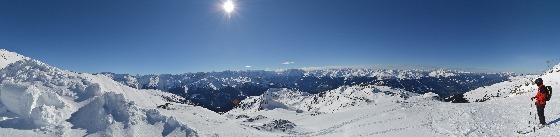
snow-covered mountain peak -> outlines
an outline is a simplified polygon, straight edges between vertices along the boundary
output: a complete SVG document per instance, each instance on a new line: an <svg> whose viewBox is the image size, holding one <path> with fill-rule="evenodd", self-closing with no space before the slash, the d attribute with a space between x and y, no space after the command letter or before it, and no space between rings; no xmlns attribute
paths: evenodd
<svg viewBox="0 0 560 137"><path fill-rule="evenodd" d="M433 71L428 74L429 76L438 78L441 77L445 77L456 76L456 74L450 72L446 72L445 70L440 69L438 70Z"/></svg>
<svg viewBox="0 0 560 137"><path fill-rule="evenodd" d="M305 112L318 114L325 113L332 113L344 110L347 108L359 106L364 106L370 104L401 101L419 94L412 93L399 89L395 89L384 86L376 86L369 85L365 86L343 86L336 89L316 94L310 94L285 88L276 88L267 90L263 95L249 97L241 102L236 108L228 112L230 114L235 114L253 112L264 111L278 109L282 109L290 111L296 111L299 113ZM433 97L433 93L430 92L428 96Z"/></svg>
<svg viewBox="0 0 560 137"><path fill-rule="evenodd" d="M30 59L26 57L17 53L8 51L4 49L0 49L0 69L4 68L5 67L9 64L16 62L20 60L26 59Z"/></svg>
<svg viewBox="0 0 560 137"><path fill-rule="evenodd" d="M548 73L559 72L560 72L560 64L558 64L556 65L547 71Z"/></svg>
<svg viewBox="0 0 560 137"><path fill-rule="evenodd" d="M229 111L228 113L238 113L255 112L263 110L285 109L288 110L295 111L299 109L304 100L311 95L308 93L297 91L285 88L272 88L265 91L263 95L257 96L251 96L242 101L235 109Z"/></svg>

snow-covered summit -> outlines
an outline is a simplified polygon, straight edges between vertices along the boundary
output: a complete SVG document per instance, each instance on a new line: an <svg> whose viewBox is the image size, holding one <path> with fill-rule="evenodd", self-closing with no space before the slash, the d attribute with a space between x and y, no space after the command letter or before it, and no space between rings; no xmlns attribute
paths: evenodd
<svg viewBox="0 0 560 137"><path fill-rule="evenodd" d="M309 94L304 92L296 91L284 88L278 89L270 89L262 95L249 97L241 102L236 108L228 112L230 114L254 112L278 109L284 109L290 111L298 111L301 113L306 112L318 114L325 113L334 113L345 109L346 108L386 102L393 102L406 100L408 97L417 95L417 94L408 92L401 89L395 89L384 86L342 86L342 87L317 94ZM430 93L430 97L435 96Z"/></svg>
<svg viewBox="0 0 560 137"><path fill-rule="evenodd" d="M456 74L449 72L444 71L446 70L440 70L442 69L434 71L433 71L428 74L431 77L445 77L456 76Z"/></svg>
<svg viewBox="0 0 560 137"><path fill-rule="evenodd" d="M1 69L5 67L9 64L14 63L20 60L26 59L30 59L29 58L14 52L11 52L4 49L0 49L0 69Z"/></svg>

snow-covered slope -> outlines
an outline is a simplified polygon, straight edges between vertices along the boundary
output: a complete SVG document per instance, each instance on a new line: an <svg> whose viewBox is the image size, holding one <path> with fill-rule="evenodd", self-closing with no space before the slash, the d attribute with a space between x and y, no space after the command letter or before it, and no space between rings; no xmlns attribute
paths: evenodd
<svg viewBox="0 0 560 137"><path fill-rule="evenodd" d="M0 69L4 68L5 67L9 64L13 63L20 60L27 59L29 59L26 57L21 55L14 52L10 52L4 49L0 49Z"/></svg>
<svg viewBox="0 0 560 137"><path fill-rule="evenodd" d="M160 114L153 106L164 103L163 99L143 100L138 98L157 97L158 94L165 95L163 92L147 91L142 92L119 84L104 76L99 75L79 74L67 71L63 71L32 59L24 59L9 65L0 72L2 84L0 86L0 101L6 109L2 114L1 127L9 129L37 129L46 135L66 135L70 136L79 135L98 135L102 136L109 135L121 135L125 136L139 134L159 136L164 135L198 135L195 131L171 117ZM148 126L152 131L145 131Z"/></svg>
<svg viewBox="0 0 560 137"><path fill-rule="evenodd" d="M493 98L505 98L525 93L537 91L537 87L533 81L537 78L542 78L544 85L553 87L553 93L554 95L559 87L560 89L560 63L544 73L540 75L530 75L518 76L510 78L510 80L489 86L481 87L471 91L464 94L465 99L469 100L469 102L481 102L489 100Z"/></svg>
<svg viewBox="0 0 560 137"><path fill-rule="evenodd" d="M519 135L517 131L528 131L536 126L534 103L528 99L536 93L531 82L535 77L542 77L547 85L552 85L555 93L560 71L560 65L540 76L523 76L512 78L508 81L490 86L483 89L511 89L515 92L482 102L464 103L457 104L440 101L438 95L433 93L420 94L386 86L372 85L363 85L343 86L317 94L312 94L288 88L271 88L261 95L248 97L239 106L223 115L218 114L205 108L179 103L184 102L186 98L158 90L143 90L126 86L105 75L86 74L57 69L39 61L23 57L16 61L0 60L0 62L8 65L0 70L0 136L235 136L331 136L335 137L346 136L416 136L423 137L474 136L560 136L560 104L560 100L554 96L547 106L545 113L549 126L524 135ZM464 96L476 99L483 93L494 91L477 89ZM437 77L453 76L437 72Z"/></svg>
<svg viewBox="0 0 560 137"><path fill-rule="evenodd" d="M278 108L280 108L293 111L300 110L301 106L311 95L308 93L297 91L293 91L289 89L285 88L273 88L275 89L270 89L266 91L263 95L259 96L251 96L244 100L234 109L229 111L228 113L235 113L235 112L239 113L256 112L262 110L272 110Z"/></svg>
<svg viewBox="0 0 560 137"><path fill-rule="evenodd" d="M224 136L228 135L239 136L258 136L260 132L246 132L247 129L232 122L216 113L200 107L169 102L169 99L184 100L172 94L156 90L140 90L129 87L116 82L104 75L93 75L61 70L47 65L39 61L25 58L13 63L1 62L8 65L0 71L0 136L12 136L16 135L33 136L216 136ZM208 130L214 128L222 128L229 127L221 132ZM158 109L157 106L166 104L170 103L166 109Z"/></svg>
<svg viewBox="0 0 560 137"><path fill-rule="evenodd" d="M331 108L329 113L315 113L311 111L298 111L290 108L305 105L301 104L290 106L290 102L283 103L286 107L272 107L275 109L256 109L237 108L227 113L227 116L243 125L264 131L276 133L283 133L290 136L404 136L434 137L463 136L559 136L560 106L556 105L547 106L546 115L549 126L523 135L517 131L531 131L536 126L535 109L530 98L535 92L522 93L508 98L497 98L486 102L464 103L448 103L439 101L437 94L429 93L421 95L400 96L392 96L366 88L345 87L352 90L339 90L329 91L332 95L341 96L349 96L345 93L369 93L368 97L375 103L343 107L337 107L340 105L318 105L318 108ZM274 93L287 95L276 95L274 99L263 96L254 98L263 98L258 104L266 104L267 100L275 100L277 104L282 101L282 97L289 97L295 93L284 89ZM400 91L393 89L382 89L378 87L373 87L382 91L387 90L391 93L399 93ZM560 100L556 99L549 102L549 104L559 104ZM316 96L321 100L334 97L322 96ZM253 103L254 97L251 101L243 101L243 103ZM325 102L322 104L329 104L334 102Z"/></svg>
<svg viewBox="0 0 560 137"><path fill-rule="evenodd" d="M230 114L235 114L251 112L256 112L264 110L285 109L291 111L299 111L299 113L308 112L317 114L337 112L346 108L356 106L362 106L379 103L390 102L398 102L416 94L398 89L391 89L390 87L380 86L344 86L339 88L317 94L310 94L303 92L290 90L286 88L276 89L270 89L262 95L249 97L241 102L236 108L228 112Z"/></svg>

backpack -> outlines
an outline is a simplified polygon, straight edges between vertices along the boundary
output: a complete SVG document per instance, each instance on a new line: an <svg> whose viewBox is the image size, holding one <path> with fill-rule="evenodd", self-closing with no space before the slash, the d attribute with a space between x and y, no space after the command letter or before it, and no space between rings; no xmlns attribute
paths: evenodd
<svg viewBox="0 0 560 137"><path fill-rule="evenodd" d="M546 93L546 97L545 100L548 101L550 100L552 94L552 90L551 86L546 86L546 90L548 90L544 93Z"/></svg>

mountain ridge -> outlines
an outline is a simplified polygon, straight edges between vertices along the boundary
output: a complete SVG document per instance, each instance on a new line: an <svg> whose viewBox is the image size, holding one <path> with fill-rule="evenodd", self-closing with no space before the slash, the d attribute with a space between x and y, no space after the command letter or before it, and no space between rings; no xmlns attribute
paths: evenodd
<svg viewBox="0 0 560 137"><path fill-rule="evenodd" d="M522 114L534 112L533 102L529 100L535 91L531 89L535 87L524 78L543 77L546 85L559 86L555 83L560 75L560 65L541 75L521 76L511 78L506 81L488 86L482 89L493 89L487 87L506 88L511 84L515 89L520 84L527 89L509 95L505 98L501 97L492 98L483 102L459 103L450 103L442 102L438 94L429 92L425 93L415 93L402 88L371 84L344 85L324 92L314 93L307 93L296 88L282 87L269 88L262 94L248 97L238 106L226 113L220 114L202 107L185 104L186 98L161 90L132 88L114 80L106 75L81 73L58 69L36 60L22 58L0 69L0 135L5 136L19 135L24 136L439 136L516 136L518 131L532 129L536 126L534 116ZM550 128L545 128L526 134L532 136L558 136L558 114L559 106L550 104L547 108L547 121ZM447 80L460 84L473 79L459 79L455 76L449 76ZM482 91L465 92L476 96L466 95L467 99L477 99ZM444 77L440 78L430 77L431 80L445 81ZM556 104L560 101L553 98L549 103ZM405 79L392 79L396 81L408 81ZM212 87L208 86L210 92L214 92ZM223 91L237 91L230 88Z"/></svg>
<svg viewBox="0 0 560 137"><path fill-rule="evenodd" d="M207 72L189 73L174 75L169 74L157 75L137 75L106 73L99 73L109 77L118 82L131 87L141 89L157 89L169 92L183 97L204 107L217 112L227 112L233 108L232 100L242 100L250 96L257 96L262 94L272 88L288 88L312 94L316 94L335 89L344 86L367 85L385 86L402 89L417 93L425 93L432 92L437 94L442 97L446 97L467 92L482 86L488 86L492 84L504 81L516 74L510 73L477 73L453 70L444 70L440 69L432 70L397 70L347 69L315 70L308 71L297 69L292 69L278 72L268 71L239 71Z"/></svg>

